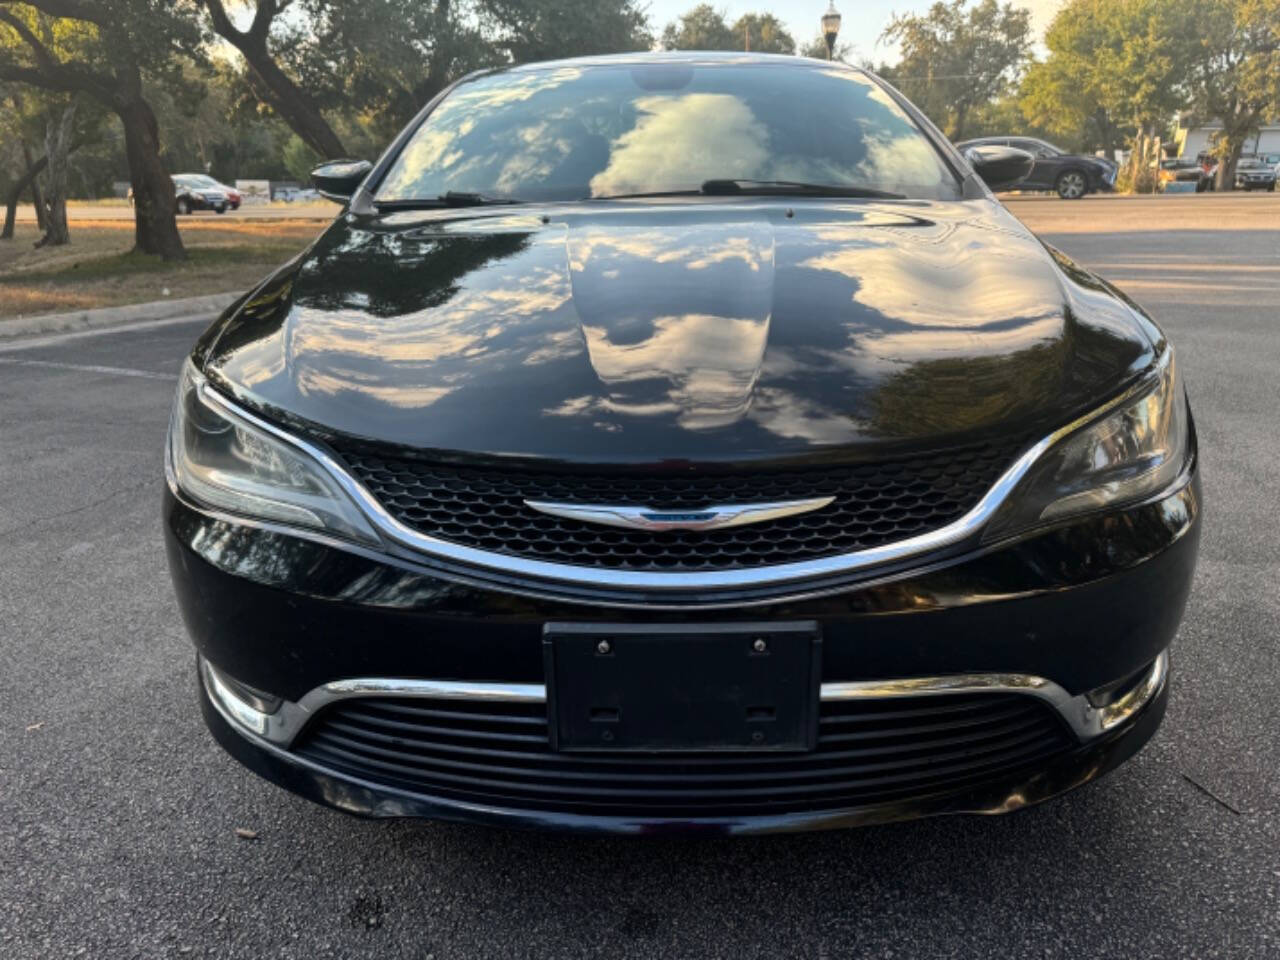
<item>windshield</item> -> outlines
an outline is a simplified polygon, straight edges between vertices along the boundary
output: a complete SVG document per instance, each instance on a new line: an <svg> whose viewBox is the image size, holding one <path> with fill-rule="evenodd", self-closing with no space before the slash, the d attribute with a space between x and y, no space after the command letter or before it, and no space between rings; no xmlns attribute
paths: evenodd
<svg viewBox="0 0 1280 960"><path fill-rule="evenodd" d="M451 192L514 200L569 200L651 193L697 191L706 180L779 180L893 192L921 198L950 199L960 196L959 185L933 146L887 92L866 76L846 69L797 66L679 63L567 67L503 72L463 83L438 105L395 158L375 197L381 203L433 199Z"/></svg>

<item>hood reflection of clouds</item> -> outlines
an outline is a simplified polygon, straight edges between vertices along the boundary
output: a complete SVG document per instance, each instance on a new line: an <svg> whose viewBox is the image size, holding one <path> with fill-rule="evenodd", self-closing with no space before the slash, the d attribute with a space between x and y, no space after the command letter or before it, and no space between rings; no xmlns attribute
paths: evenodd
<svg viewBox="0 0 1280 960"><path fill-rule="evenodd" d="M685 430L707 429L740 420L749 406L767 346L773 282L773 235L768 225L744 223L729 230L700 228L678 231L639 229L586 230L570 235L569 253L575 300L591 366L606 391L591 408L598 416L608 412L637 416L673 415ZM619 299L611 276L620 268L650 293L642 302ZM708 289L704 273L713 266L722 271L722 282L730 291ZM564 416L564 407L546 412Z"/></svg>

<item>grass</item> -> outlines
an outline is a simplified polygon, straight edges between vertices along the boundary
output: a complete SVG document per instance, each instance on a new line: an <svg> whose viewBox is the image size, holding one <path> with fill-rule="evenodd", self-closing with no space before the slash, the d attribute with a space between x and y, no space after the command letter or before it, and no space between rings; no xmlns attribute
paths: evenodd
<svg viewBox="0 0 1280 960"><path fill-rule="evenodd" d="M7 318L244 290L309 243L326 225L313 221L274 220L217 222L194 218L179 222L189 259L176 264L133 252L133 223L129 220L72 221L70 246L37 250L32 247L39 235L33 223L18 222L14 240L0 242L0 322Z"/></svg>

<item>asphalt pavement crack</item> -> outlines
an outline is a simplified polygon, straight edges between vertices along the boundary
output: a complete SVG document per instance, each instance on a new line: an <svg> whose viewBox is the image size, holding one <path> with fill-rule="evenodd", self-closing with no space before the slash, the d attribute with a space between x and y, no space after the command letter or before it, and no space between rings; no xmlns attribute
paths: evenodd
<svg viewBox="0 0 1280 960"><path fill-rule="evenodd" d="M82 505L52 514L34 518L15 527L0 531L0 539L28 530L38 525L78 514L102 505L121 495L150 486L156 481L153 477L136 483L116 489L100 498Z"/></svg>
<svg viewBox="0 0 1280 960"><path fill-rule="evenodd" d="M1182 778L1198 790L1221 806L1237 816L1243 815L1243 811L1237 808L1194 779L1186 773L1181 773Z"/></svg>

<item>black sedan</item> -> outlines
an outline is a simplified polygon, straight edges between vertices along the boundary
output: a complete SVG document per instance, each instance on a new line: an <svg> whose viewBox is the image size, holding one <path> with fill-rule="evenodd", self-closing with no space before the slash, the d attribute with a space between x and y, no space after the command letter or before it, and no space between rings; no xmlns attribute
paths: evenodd
<svg viewBox="0 0 1280 960"><path fill-rule="evenodd" d="M180 215L186 215L198 210L212 210L218 214L224 214L230 205L228 194L210 178L199 175L176 175L172 177L174 183L176 212Z"/></svg>
<svg viewBox="0 0 1280 960"><path fill-rule="evenodd" d="M1062 199L1079 199L1090 193L1113 190L1118 166L1100 157L1072 154L1042 140L1026 137L985 137L959 143L958 147L962 150L975 146L1005 146L1030 153L1034 159L1033 169L1022 181L1016 184L1016 189L1055 191Z"/></svg>
<svg viewBox="0 0 1280 960"><path fill-rule="evenodd" d="M1017 181L1030 158L992 146L959 153L896 91L862 70L792 57L643 53L492 70L464 78L427 106L375 165L347 159L316 169L317 188L346 207L309 248L236 302L200 337L183 369L166 450L165 534L172 578L196 650L201 704L212 735L247 766L295 793L351 813L621 832L754 832L842 826L945 813L1006 813L1093 780L1134 754L1159 727L1169 686L1169 653L1195 569L1201 506L1194 430L1172 346L1139 306L1022 228L978 179Z"/></svg>

